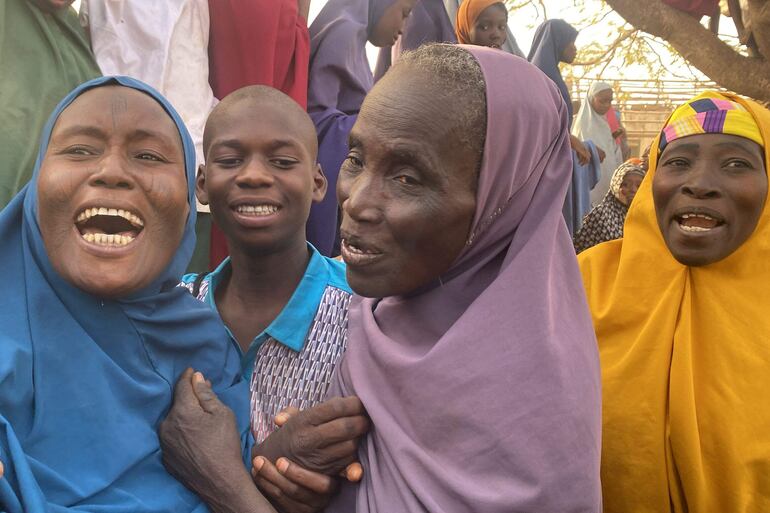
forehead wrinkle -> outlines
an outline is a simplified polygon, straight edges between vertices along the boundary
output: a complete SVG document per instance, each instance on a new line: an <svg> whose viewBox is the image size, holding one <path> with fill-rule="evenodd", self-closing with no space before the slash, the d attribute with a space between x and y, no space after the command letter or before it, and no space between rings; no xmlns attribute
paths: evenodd
<svg viewBox="0 0 770 513"><path fill-rule="evenodd" d="M117 129L119 121L128 110L126 98L120 92L114 91L110 99L110 110L112 119L113 129Z"/></svg>
<svg viewBox="0 0 770 513"><path fill-rule="evenodd" d="M394 95L380 94L372 97L368 103L364 103L359 117L371 120L370 124L390 137L399 138L425 137L431 139L443 140L448 135L455 131L457 122L445 109L441 109L441 103L419 94L410 95L408 99Z"/></svg>
<svg viewBox="0 0 770 513"><path fill-rule="evenodd" d="M672 152L681 150L695 153L699 153L704 146L710 145L715 148L720 149L738 149L747 154L757 157L764 163L764 148L755 142L739 136L735 136L731 134L709 134L707 133L683 138L673 141L666 147L660 157L662 158L669 150ZM697 140L697 138L704 136L729 136L730 139L715 143L711 143L707 140Z"/></svg>
<svg viewBox="0 0 770 513"><path fill-rule="evenodd" d="M95 126L82 124L74 125L60 129L57 125L52 134L52 138L67 138L78 135L84 135L86 136L104 140L108 138L107 134L101 129Z"/></svg>
<svg viewBox="0 0 770 513"><path fill-rule="evenodd" d="M457 130L460 124L459 117L453 113L452 106L457 105L459 99L451 97L433 82L434 77L427 72L408 66L396 66L377 83L365 99L361 111L362 115L371 110L373 117L382 117L386 120L395 124L398 129L414 130L423 134L445 136Z"/></svg>
<svg viewBox="0 0 770 513"><path fill-rule="evenodd" d="M68 134L79 126L87 129L90 134L106 141L125 123L130 123L131 127L126 131L125 136L129 141L144 137L165 141L171 150L178 150L183 156L184 150L182 138L179 128L165 109L156 99L142 91L119 85L109 85L88 90L76 98L62 112L54 125L52 136L59 136L61 123L72 123L76 127L63 129ZM129 106L130 102L135 102L136 109ZM168 134L164 134L163 128L168 128ZM139 128L145 126L154 128ZM105 93L111 93L108 97ZM111 128L112 133L108 133Z"/></svg>

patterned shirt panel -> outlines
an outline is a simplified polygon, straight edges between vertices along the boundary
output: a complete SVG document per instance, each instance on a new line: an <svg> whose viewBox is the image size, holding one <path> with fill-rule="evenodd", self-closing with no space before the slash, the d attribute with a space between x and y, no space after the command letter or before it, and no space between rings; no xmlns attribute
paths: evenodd
<svg viewBox="0 0 770 513"><path fill-rule="evenodd" d="M198 292L195 294L195 285L196 285L194 281L188 282L180 282L178 286L186 288L191 294L195 295L198 300L205 302L207 301L209 290L210 284L210 280L203 279L199 284Z"/></svg>
<svg viewBox="0 0 770 513"><path fill-rule="evenodd" d="M251 421L255 438L259 444L274 428L274 416L289 405L303 409L316 405L324 399L335 369L346 349L348 310L352 292L346 281L344 264L325 257L308 244L311 257L304 275L288 302L279 314L262 333L255 338L244 352L229 329L225 326L233 344L241 353L242 377L249 380L251 391ZM185 275L179 285L185 288L198 299L218 311L214 293L224 277L230 274L231 264L228 256L212 273Z"/></svg>
<svg viewBox="0 0 770 513"><path fill-rule="evenodd" d="M303 410L319 403L324 399L335 369L346 349L348 312L351 296L349 292L329 286L324 293L305 345L299 353L270 337L258 350L250 383L251 397L251 424L256 443L261 443L275 429L274 416L289 405Z"/></svg>

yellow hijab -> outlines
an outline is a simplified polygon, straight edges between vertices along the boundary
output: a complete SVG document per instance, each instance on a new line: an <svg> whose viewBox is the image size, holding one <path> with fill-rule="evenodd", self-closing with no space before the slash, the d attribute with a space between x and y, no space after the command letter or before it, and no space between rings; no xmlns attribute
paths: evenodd
<svg viewBox="0 0 770 513"><path fill-rule="evenodd" d="M602 244L578 256L599 344L603 383L603 441L601 474L606 513L680 512L707 513L770 512L770 368L770 208L767 201L755 231L743 245L725 259L703 267L689 267L678 263L667 249L656 220L651 187L659 154L660 135L651 148L649 171L637 193L625 223L623 239ZM765 167L770 163L770 112L756 103L730 94L708 93L702 97L732 100L745 108L753 117L764 141Z"/></svg>

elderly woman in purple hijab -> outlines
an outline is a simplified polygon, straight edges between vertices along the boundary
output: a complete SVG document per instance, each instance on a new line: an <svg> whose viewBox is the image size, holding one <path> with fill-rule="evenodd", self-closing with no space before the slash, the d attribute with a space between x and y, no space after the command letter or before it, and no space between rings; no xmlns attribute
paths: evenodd
<svg viewBox="0 0 770 513"><path fill-rule="evenodd" d="M340 173L337 192L342 210L341 247L349 284L358 296L350 305L347 350L331 388L331 401L291 416L269 439L279 440L276 453L255 458L254 476L269 496L276 496L262 479L268 479L309 511L325 503L332 488L320 478L338 475L357 456L364 470L359 484L345 483L324 511L328 513L495 513L526 512L597 513L601 511L600 468L601 387L596 341L572 244L562 217L562 204L571 174L567 109L554 82L525 60L497 50L475 46L432 44L403 55L368 94L350 134L350 150ZM364 407L370 418L364 425L357 415Z"/></svg>
<svg viewBox="0 0 770 513"><path fill-rule="evenodd" d="M372 429L362 440L358 453L364 471L362 483L345 485L327 513L422 512L599 512L601 508L599 473L600 441L600 380L595 337L569 235L560 212L571 172L567 106L554 82L525 60L491 49L474 46L428 45L403 56L368 95L350 135L350 153L339 174L338 195L342 210L341 248L350 286L362 298L354 299L349 316L349 346L331 390L340 396L358 395L370 417Z"/></svg>
<svg viewBox="0 0 770 513"><path fill-rule="evenodd" d="M405 21L418 0L329 0L310 26L311 48L309 76L308 111L315 124L319 139L319 161L329 183L329 190L334 191L339 169L348 152L347 139L365 96L373 84L373 77L365 50L367 41L378 47L390 46L396 41L402 30ZM312 208L307 227L308 240L323 254L331 255L337 227L337 202L333 193Z"/></svg>

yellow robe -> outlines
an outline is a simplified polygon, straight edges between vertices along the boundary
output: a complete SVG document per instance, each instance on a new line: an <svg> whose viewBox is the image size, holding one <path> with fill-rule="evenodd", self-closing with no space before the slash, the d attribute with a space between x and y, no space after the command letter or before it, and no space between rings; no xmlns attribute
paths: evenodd
<svg viewBox="0 0 770 513"><path fill-rule="evenodd" d="M621 240L605 243L581 254L579 260L598 339L603 379L603 441L601 474L606 513L681 512L716 513L770 512L770 213L767 201L754 233L740 248L723 260L703 267L688 267L677 262L666 247L656 221L651 187L658 155L656 139L650 157L650 169L631 206ZM770 161L770 112L753 102L725 94L728 99L742 104L755 117L764 141L765 167Z"/></svg>

